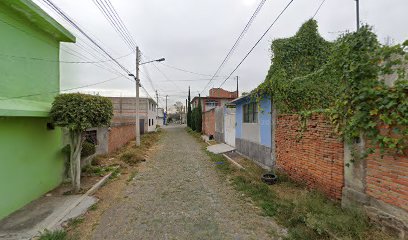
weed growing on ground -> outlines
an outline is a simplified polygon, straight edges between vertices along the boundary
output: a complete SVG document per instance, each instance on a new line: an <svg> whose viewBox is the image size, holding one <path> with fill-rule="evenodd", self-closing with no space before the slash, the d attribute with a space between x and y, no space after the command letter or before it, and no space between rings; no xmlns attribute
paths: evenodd
<svg viewBox="0 0 408 240"><path fill-rule="evenodd" d="M128 150L124 152L120 155L120 159L126 163L131 166L135 165L140 162L144 160L145 160L143 156L140 153L133 149L128 149Z"/></svg>
<svg viewBox="0 0 408 240"><path fill-rule="evenodd" d="M45 231L39 238L39 240L65 240L67 239L67 235L66 231L62 230L57 230L55 231Z"/></svg>
<svg viewBox="0 0 408 240"><path fill-rule="evenodd" d="M304 185L293 182L287 175L280 173L276 173L279 177L279 183L271 186L267 185L260 180L260 175L265 172L258 166L249 160L244 162L246 170L237 169L226 159L221 155L217 155L206 151L208 155L222 174L221 176L228 178L236 190L244 193L244 195L250 197L255 204L261 208L264 215L272 217L281 225L288 228L288 239L330 239L334 238L343 239L393 239L379 231L370 225L367 217L360 208L342 209L338 203L330 200L322 194L316 191L308 191ZM198 139L201 139L200 135L190 129L186 131Z"/></svg>
<svg viewBox="0 0 408 240"><path fill-rule="evenodd" d="M89 209L90 211L94 211L98 209L98 204L96 203L92 205Z"/></svg>
<svg viewBox="0 0 408 240"><path fill-rule="evenodd" d="M80 224L84 221L84 218L80 217L76 218L74 218L69 220L67 225L69 226L67 227L74 228Z"/></svg>
<svg viewBox="0 0 408 240"><path fill-rule="evenodd" d="M115 168L114 168L110 177L109 178L110 180L118 178L120 175L120 169L121 168L117 167Z"/></svg>
<svg viewBox="0 0 408 240"><path fill-rule="evenodd" d="M137 170L136 170L132 172L129 177L127 181L128 182L130 182L134 179L138 172Z"/></svg>

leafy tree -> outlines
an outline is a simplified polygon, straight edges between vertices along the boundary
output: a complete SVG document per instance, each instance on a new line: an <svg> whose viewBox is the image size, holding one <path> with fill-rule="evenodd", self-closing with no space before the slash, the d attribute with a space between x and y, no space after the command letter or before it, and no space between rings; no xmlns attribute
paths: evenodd
<svg viewBox="0 0 408 240"><path fill-rule="evenodd" d="M69 129L70 149L70 166L71 178L74 192L78 192L80 189L80 175L81 171L80 164L80 157L85 136L83 134L84 131L89 128L96 127L109 126L113 113L113 107L110 99L103 97L77 93L72 93L68 94L61 94L56 97L52 105L50 116L55 125Z"/></svg>
<svg viewBox="0 0 408 240"><path fill-rule="evenodd" d="M201 132L202 130L202 110L201 99L200 94L198 100L197 112L195 118L196 124L195 122L196 126L196 130L197 132Z"/></svg>
<svg viewBox="0 0 408 240"><path fill-rule="evenodd" d="M187 119L187 125L188 127L192 128L192 113L191 104L191 100L190 87L189 89L188 100L188 104Z"/></svg>
<svg viewBox="0 0 408 240"><path fill-rule="evenodd" d="M191 129L194 131L196 131L196 119L195 121L197 113L197 108L195 108L192 110L190 122L191 126Z"/></svg>

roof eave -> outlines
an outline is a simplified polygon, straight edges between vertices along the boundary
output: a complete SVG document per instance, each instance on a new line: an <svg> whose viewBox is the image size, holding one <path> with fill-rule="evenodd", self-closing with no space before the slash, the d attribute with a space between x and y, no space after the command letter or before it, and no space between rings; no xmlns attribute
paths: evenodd
<svg viewBox="0 0 408 240"><path fill-rule="evenodd" d="M2 0L2 3L20 14L29 21L51 35L57 40L61 42L75 42L76 40L75 36L44 11L40 7L30 0Z"/></svg>

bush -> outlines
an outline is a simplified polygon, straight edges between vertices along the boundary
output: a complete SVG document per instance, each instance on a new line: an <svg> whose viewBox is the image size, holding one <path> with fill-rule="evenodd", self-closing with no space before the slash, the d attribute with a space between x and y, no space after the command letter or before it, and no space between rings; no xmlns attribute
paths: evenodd
<svg viewBox="0 0 408 240"><path fill-rule="evenodd" d="M120 159L126 163L130 165L134 165L140 162L145 160L145 158L133 150L128 150L120 155Z"/></svg>
<svg viewBox="0 0 408 240"><path fill-rule="evenodd" d="M92 155L96 153L96 148L94 144L87 141L85 141L82 146L81 155L82 158L84 158Z"/></svg>
<svg viewBox="0 0 408 240"><path fill-rule="evenodd" d="M69 94L61 94L56 97L52 105L50 114L53 124L60 127L66 127L69 131L69 137L71 150L70 153L70 168L73 188L75 193L80 191L80 176L81 170L80 165L80 161L83 142L83 131L89 128L96 127L109 126L113 113L113 106L111 100L105 97L76 93ZM92 147L87 146L86 154L92 153Z"/></svg>
<svg viewBox="0 0 408 240"><path fill-rule="evenodd" d="M39 238L39 240L63 240L67 239L67 233L63 230L57 230L52 232L48 231L44 232Z"/></svg>

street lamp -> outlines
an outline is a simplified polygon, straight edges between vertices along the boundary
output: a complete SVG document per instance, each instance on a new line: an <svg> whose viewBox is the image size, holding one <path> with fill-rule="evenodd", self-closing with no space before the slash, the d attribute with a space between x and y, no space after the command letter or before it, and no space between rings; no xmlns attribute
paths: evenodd
<svg viewBox="0 0 408 240"><path fill-rule="evenodd" d="M135 109L136 113L135 120L135 124L136 146L140 146L140 123L139 118L140 120L139 113L139 89L140 85L139 70L139 66L145 64L153 62L160 62L165 61L165 58L161 58L156 60L148 61L149 62L140 63L140 59L141 53L138 46L137 46L136 51L136 76L133 74L129 73L128 75L134 78L134 79L136 83L136 98Z"/></svg>

